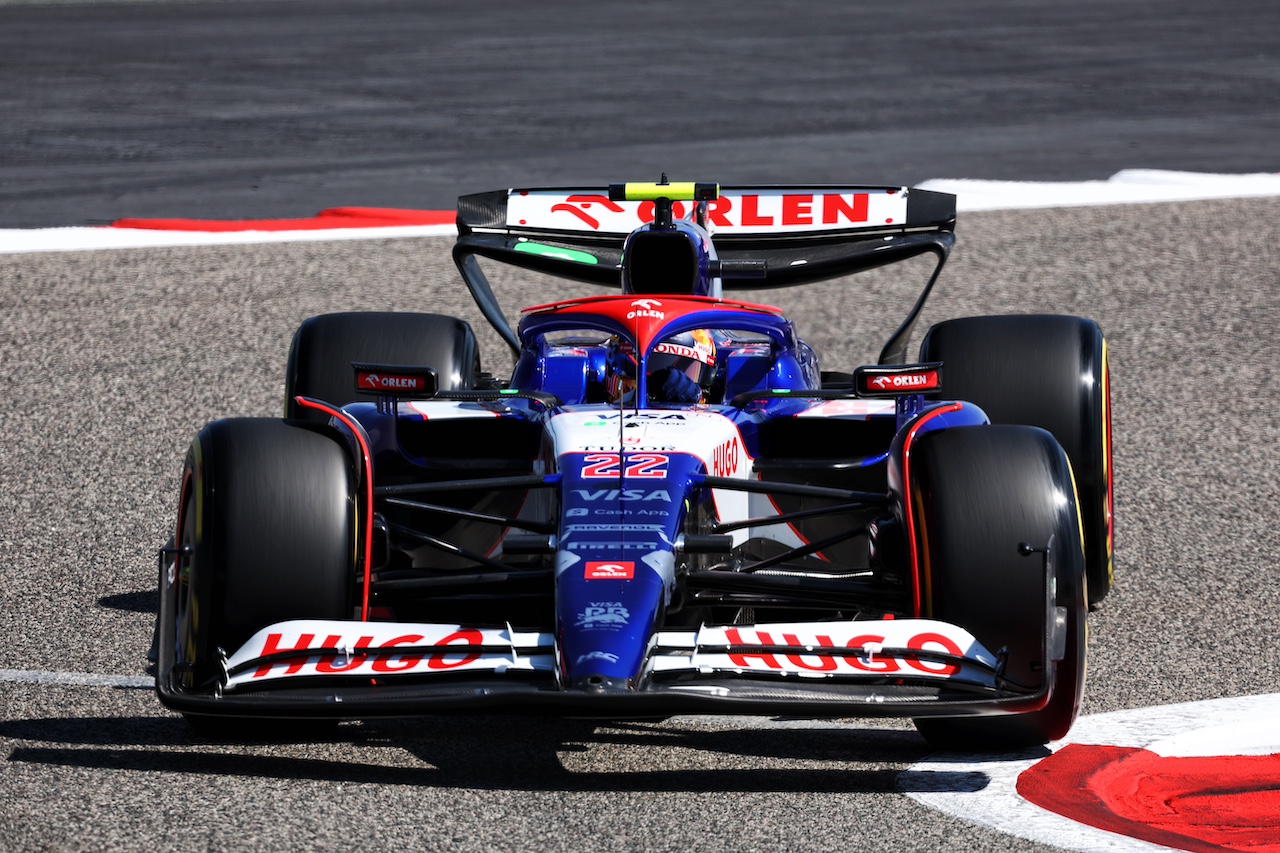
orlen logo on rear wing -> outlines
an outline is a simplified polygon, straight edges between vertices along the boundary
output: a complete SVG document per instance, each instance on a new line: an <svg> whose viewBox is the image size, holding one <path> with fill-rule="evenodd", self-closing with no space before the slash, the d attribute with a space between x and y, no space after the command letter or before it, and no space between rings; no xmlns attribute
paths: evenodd
<svg viewBox="0 0 1280 853"><path fill-rule="evenodd" d="M915 365L870 366L859 367L853 372L855 394L861 397L890 397L937 392L941 387L940 362Z"/></svg>
<svg viewBox="0 0 1280 853"><path fill-rule="evenodd" d="M904 188L761 188L722 188L720 197L707 202L709 228L717 234L747 235L856 230L903 226L906 222L908 191ZM654 201L611 201L606 190L512 190L507 197L507 227L518 228L625 234L654 219ZM695 202L674 201L672 214L678 219L687 218Z"/></svg>

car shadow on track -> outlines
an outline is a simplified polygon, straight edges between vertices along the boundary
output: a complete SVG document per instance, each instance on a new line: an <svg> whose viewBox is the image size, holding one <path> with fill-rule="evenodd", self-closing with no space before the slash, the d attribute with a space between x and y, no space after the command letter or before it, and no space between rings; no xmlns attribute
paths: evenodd
<svg viewBox="0 0 1280 853"><path fill-rule="evenodd" d="M201 737L177 717L77 717L0 721L0 737L11 743L8 761L61 767L263 778L519 791L752 792L898 793L904 791L901 771L931 751L913 730L857 729L855 723L796 728L760 728L758 720L742 727L691 728L675 723L628 723L508 717L430 718L350 724L311 733L311 737L230 742ZM979 790L988 783L985 773L945 772L918 778L919 789ZM421 766L403 766L403 750L421 760Z"/></svg>
<svg viewBox="0 0 1280 853"><path fill-rule="evenodd" d="M99 606L109 609L124 611L150 614L154 615L158 609L158 593L154 588L135 592L124 593L100 597L97 602Z"/></svg>

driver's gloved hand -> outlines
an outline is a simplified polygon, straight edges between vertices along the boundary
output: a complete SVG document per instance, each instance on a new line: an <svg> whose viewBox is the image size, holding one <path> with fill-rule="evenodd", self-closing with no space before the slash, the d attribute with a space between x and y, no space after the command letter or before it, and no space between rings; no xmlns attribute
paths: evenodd
<svg viewBox="0 0 1280 853"><path fill-rule="evenodd" d="M648 378L649 393L655 401L674 403L697 403L701 401L701 387L683 372L671 367L667 367L653 371Z"/></svg>

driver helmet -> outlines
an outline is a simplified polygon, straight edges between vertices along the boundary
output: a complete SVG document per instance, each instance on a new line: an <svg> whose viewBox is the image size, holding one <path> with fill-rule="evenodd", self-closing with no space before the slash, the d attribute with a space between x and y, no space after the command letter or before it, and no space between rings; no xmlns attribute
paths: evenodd
<svg viewBox="0 0 1280 853"><path fill-rule="evenodd" d="M711 386L716 372L716 345L710 330L696 329L664 340L655 346L648 360L649 376L668 368L681 372L700 388L704 397Z"/></svg>
<svg viewBox="0 0 1280 853"><path fill-rule="evenodd" d="M698 329L663 340L654 347L648 359L649 395L654 401L677 402L691 402L685 395L692 386L704 401L714 379L716 370L716 345L710 330ZM608 371L605 384L609 400L615 403L631 399L636 387L636 359L634 347L629 341L615 339L609 344ZM664 400L663 390L670 372L678 372L685 378L677 387L682 389L679 393L679 399Z"/></svg>

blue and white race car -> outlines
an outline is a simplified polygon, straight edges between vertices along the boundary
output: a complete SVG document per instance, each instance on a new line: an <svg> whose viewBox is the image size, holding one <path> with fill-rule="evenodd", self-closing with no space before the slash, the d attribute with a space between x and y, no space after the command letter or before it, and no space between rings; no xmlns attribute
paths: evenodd
<svg viewBox="0 0 1280 853"><path fill-rule="evenodd" d="M1096 323L1078 317L1030 315L959 318L930 328L914 361L906 352L914 324L955 240L953 195L880 186L735 187L665 181L659 183L503 191L460 197L454 258L481 311L511 348L516 366L506 379L481 372L476 337L466 321L435 314L347 313L311 317L295 333L286 372L287 417L212 421L195 436L187 456L175 536L160 554L157 687L161 702L198 722L224 717L335 718L474 712L627 718L700 713L910 717L932 742L1013 746L1063 737L1078 713L1084 684L1087 612L1112 586L1112 506L1107 345ZM927 253L938 262L917 303L873 365L829 373L781 310L724 294L834 278ZM481 258L612 288L617 292L529 307L512 329L476 259Z"/></svg>

